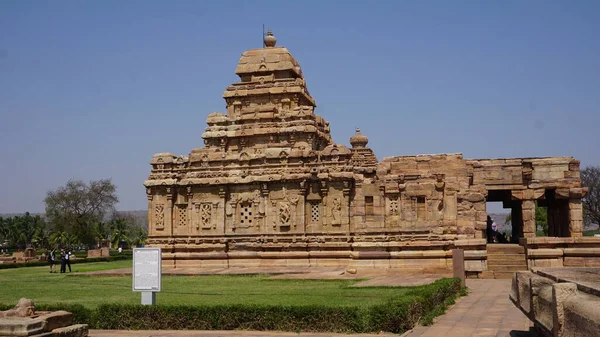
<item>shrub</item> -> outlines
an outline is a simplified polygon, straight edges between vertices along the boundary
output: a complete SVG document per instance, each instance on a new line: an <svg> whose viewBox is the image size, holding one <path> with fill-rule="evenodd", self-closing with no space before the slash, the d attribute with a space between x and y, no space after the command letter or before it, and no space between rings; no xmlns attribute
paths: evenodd
<svg viewBox="0 0 600 337"><path fill-rule="evenodd" d="M78 304L61 304L39 305L38 310L67 310L74 314L75 323L87 323L93 329L126 330L262 330L352 333L376 332L383 331L395 333L401 333L414 327L417 323L430 324L437 315L443 314L448 305L457 297L466 293L458 278L439 280L429 285L417 287L403 294L389 299L381 304L366 306L334 307L321 305L304 306L260 305L240 304L236 305L160 306L148 306L110 303L102 304L95 309L90 309ZM13 307L9 305L0 305L0 311Z"/></svg>
<svg viewBox="0 0 600 337"><path fill-rule="evenodd" d="M459 279L440 279L432 284L418 287L401 296L392 298L382 304L364 307L290 306L241 305L197 306L153 306L110 304L100 305L97 310L97 329L148 330L174 329L181 330L266 330L355 333L384 331L400 333L414 327L419 321L424 324L429 324L435 316L442 314L448 305L452 303L456 297L464 293Z"/></svg>

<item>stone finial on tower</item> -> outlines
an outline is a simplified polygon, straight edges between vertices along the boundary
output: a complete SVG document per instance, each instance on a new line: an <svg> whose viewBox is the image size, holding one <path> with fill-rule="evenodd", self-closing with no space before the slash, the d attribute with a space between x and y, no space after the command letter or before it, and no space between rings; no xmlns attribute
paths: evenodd
<svg viewBox="0 0 600 337"><path fill-rule="evenodd" d="M268 29L267 34L264 38L264 43L266 48L271 48L275 46L277 41L273 34L271 30L269 30Z"/></svg>
<svg viewBox="0 0 600 337"><path fill-rule="evenodd" d="M368 137L365 136L360 133L360 129L356 127L356 131L355 135L350 138L350 143L353 149L354 148L365 148L368 143Z"/></svg>

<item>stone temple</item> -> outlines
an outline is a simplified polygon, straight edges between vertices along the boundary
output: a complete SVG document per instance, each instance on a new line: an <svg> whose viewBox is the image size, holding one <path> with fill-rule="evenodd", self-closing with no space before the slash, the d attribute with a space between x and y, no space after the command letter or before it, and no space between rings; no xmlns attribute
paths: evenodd
<svg viewBox="0 0 600 337"><path fill-rule="evenodd" d="M490 159L466 159L460 154L445 154L389 157L379 161L368 145L368 138L357 129L348 147L331 139L329 122L315 113L316 103L310 94L299 63L286 48L276 46L276 38L268 31L263 48L243 52L235 71L240 80L224 89L227 113L210 113L207 119L208 126L203 134L204 147L193 149L187 157L160 152L152 157L150 175L145 184L148 200L149 245L163 248L163 263L167 266L314 266L403 268L408 269L451 269L451 248L465 248L466 270L476 274L487 270L486 251L486 201L500 201L512 211L513 242L536 237L535 202L548 208L549 236L574 240L582 235L582 200L587 190L581 186L578 161L570 157Z"/></svg>

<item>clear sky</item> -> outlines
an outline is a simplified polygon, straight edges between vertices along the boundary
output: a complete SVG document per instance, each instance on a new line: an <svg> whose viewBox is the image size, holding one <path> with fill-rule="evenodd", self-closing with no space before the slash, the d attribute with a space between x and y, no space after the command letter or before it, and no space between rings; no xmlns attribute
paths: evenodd
<svg viewBox="0 0 600 337"><path fill-rule="evenodd" d="M273 30L279 44L288 48L301 64L310 92L318 104L316 112L330 121L335 141L346 145L356 126L362 129L379 159L388 156L427 153L462 152L466 158L538 156L575 156L583 166L600 165L600 1L341 1L51 1L1 0L0 5L0 212L43 212L45 193L72 178L87 181L110 177L117 186L121 210L146 209L144 182L150 171L149 161L153 153L168 152L185 155L204 144L201 138L208 113L226 110L221 96L226 86L237 80L234 70L243 50L261 47L262 24Z"/></svg>

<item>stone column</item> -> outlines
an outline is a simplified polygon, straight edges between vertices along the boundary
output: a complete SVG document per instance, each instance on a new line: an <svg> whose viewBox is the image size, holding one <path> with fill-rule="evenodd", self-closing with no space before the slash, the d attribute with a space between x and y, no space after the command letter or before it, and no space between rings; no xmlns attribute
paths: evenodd
<svg viewBox="0 0 600 337"><path fill-rule="evenodd" d="M165 206L166 206L164 217L165 227L168 231L168 235L173 236L174 231L173 230L173 196L173 192L171 187L167 187L166 190L166 194L167 202Z"/></svg>
<svg viewBox="0 0 600 337"><path fill-rule="evenodd" d="M513 204L511 208L511 223L512 227L511 242L514 243L519 243L519 238L523 236L523 229L522 214L521 203L518 201L512 203Z"/></svg>
<svg viewBox="0 0 600 337"><path fill-rule="evenodd" d="M568 204L569 210L569 231L570 237L581 237L583 230L583 211L581 199L570 199Z"/></svg>
<svg viewBox="0 0 600 337"><path fill-rule="evenodd" d="M148 229L147 227L148 233L149 235L154 234L155 229L154 222L154 210L152 200L153 202L153 195L151 189L152 188L147 188L146 193L147 191L147 197L148 207L147 205L148 213L147 217L148 223L147 222Z"/></svg>
<svg viewBox="0 0 600 337"><path fill-rule="evenodd" d="M225 235L225 228L227 219L226 212L226 208L227 202L226 198L227 194L226 187L220 186L218 190L219 200L219 208L215 212L214 217L216 217L215 222L216 220L216 234Z"/></svg>
<svg viewBox="0 0 600 337"><path fill-rule="evenodd" d="M522 200L522 211L523 233L523 237L527 238L530 237L535 237L536 235L535 209L535 200Z"/></svg>
<svg viewBox="0 0 600 337"><path fill-rule="evenodd" d="M187 197L188 205L187 207L188 235L199 234L197 229L195 231L194 218L195 218L193 212L193 198L192 187L188 185L187 190Z"/></svg>

